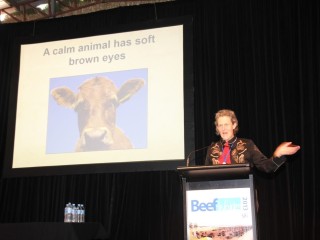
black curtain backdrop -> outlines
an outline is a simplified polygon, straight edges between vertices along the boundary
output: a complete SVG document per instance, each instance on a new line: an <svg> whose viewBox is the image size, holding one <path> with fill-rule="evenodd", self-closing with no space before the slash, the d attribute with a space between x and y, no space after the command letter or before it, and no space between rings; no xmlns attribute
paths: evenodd
<svg viewBox="0 0 320 240"><path fill-rule="evenodd" d="M33 22L0 25L0 158L2 171L6 145L8 111L11 107L8 102L11 80L18 72L18 66L13 62L15 51L13 41L19 37L52 34L63 36L71 32L83 32L98 28L172 17L190 15L194 18L193 32L195 119L195 128L196 148L202 147L217 139L213 125L214 112L222 108L232 108L237 114L240 126L239 136L253 139L263 153L270 157L277 145L283 141L291 141L302 146L299 153L288 158L288 162L275 174L268 175L256 172L256 181L260 205L258 216L259 225L258 234L260 240L293 239L318 239L316 230L320 229L319 217L319 157L316 150L319 144L319 121L318 112L320 108L320 1L288 0L189 0L121 8L84 15ZM0 180L0 222L63 221L63 210L66 202L85 203L88 221L99 221L105 226L111 240L134 239L150 239L154 240L183 239L183 219L182 192L179 177L175 171L98 174L14 178ZM196 164L203 164L203 159L199 157Z"/></svg>

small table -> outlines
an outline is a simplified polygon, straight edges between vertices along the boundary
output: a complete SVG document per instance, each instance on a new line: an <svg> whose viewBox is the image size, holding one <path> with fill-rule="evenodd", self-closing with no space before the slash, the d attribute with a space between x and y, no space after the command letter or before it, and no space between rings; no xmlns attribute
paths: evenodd
<svg viewBox="0 0 320 240"><path fill-rule="evenodd" d="M23 223L0 223L0 239L7 240L96 240L100 240L107 239L107 234L105 229L101 223L92 222L82 223L70 223L48 222L27 222Z"/></svg>

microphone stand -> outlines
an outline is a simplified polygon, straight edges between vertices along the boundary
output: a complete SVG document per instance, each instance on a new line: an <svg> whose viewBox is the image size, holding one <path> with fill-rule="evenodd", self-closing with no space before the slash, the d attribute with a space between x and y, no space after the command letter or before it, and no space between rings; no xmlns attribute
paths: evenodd
<svg viewBox="0 0 320 240"><path fill-rule="evenodd" d="M189 153L186 159L186 167L189 167L190 161L190 157L191 155L196 153L197 152L205 149L209 147L211 145L206 146L198 149L196 149L194 150Z"/></svg>

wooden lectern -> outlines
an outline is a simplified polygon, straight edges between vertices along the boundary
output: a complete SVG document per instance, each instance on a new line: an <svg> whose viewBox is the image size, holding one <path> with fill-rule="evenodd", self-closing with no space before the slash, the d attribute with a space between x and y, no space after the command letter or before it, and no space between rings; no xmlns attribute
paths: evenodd
<svg viewBox="0 0 320 240"><path fill-rule="evenodd" d="M184 208L184 240L194 240L207 237L209 239L228 239L257 240L256 219L255 196L253 177L251 173L251 169L249 164L233 164L231 165L196 166L188 167L178 167L177 170L182 180Z"/></svg>

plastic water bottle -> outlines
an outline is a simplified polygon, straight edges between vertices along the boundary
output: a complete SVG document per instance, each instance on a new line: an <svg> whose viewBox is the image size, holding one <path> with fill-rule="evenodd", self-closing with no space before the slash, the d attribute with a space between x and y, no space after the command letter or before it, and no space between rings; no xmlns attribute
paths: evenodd
<svg viewBox="0 0 320 240"><path fill-rule="evenodd" d="M69 204L66 204L64 211L64 222L71 222L72 220L72 207L71 203L67 203Z"/></svg>
<svg viewBox="0 0 320 240"><path fill-rule="evenodd" d="M85 209L83 204L81 204L81 220L79 221L84 222L85 222Z"/></svg>
<svg viewBox="0 0 320 240"><path fill-rule="evenodd" d="M72 222L72 204L70 203L68 203L68 214L67 218L68 222Z"/></svg>
<svg viewBox="0 0 320 240"><path fill-rule="evenodd" d="M79 212L79 217L78 222L82 222L82 221L83 215L82 217L83 213L82 204L78 204Z"/></svg>
<svg viewBox="0 0 320 240"><path fill-rule="evenodd" d="M64 222L67 222L68 206L68 205L67 203L64 209Z"/></svg>
<svg viewBox="0 0 320 240"><path fill-rule="evenodd" d="M72 222L76 222L77 220L77 210L75 204L72 204Z"/></svg>
<svg viewBox="0 0 320 240"><path fill-rule="evenodd" d="M76 220L76 222L81 222L81 204L78 204L78 206L76 208L77 215Z"/></svg>

